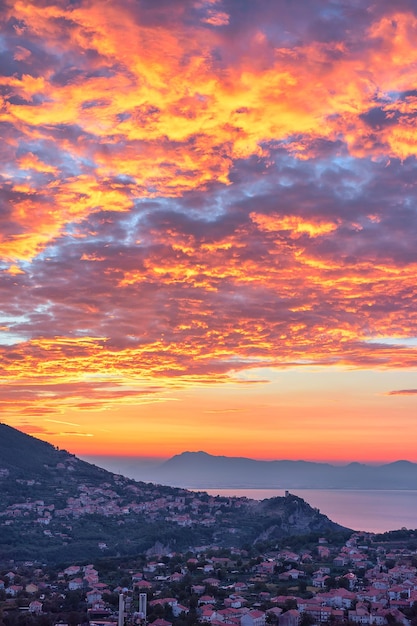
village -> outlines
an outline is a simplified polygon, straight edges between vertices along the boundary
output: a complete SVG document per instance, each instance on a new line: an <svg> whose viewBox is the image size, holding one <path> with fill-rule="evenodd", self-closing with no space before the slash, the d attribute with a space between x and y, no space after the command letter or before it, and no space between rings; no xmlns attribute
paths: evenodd
<svg viewBox="0 0 417 626"><path fill-rule="evenodd" d="M268 624L291 626L341 622L353 624L399 624L414 626L417 622L417 551L412 541L392 542L386 545L370 533L354 533L341 545L322 536L314 544L306 542L296 550L293 546L249 546L245 549L202 546L184 554L167 552L161 544L140 557L123 560L103 557L94 564L74 564L58 569L39 563L27 562L19 564L9 563L9 569L3 569L0 576L0 624L6 626L52 626L56 624L103 626L110 624L152 624L156 626L189 626L196 624L247 626L264 626ZM123 600L123 615L119 616L121 596Z"/></svg>
<svg viewBox="0 0 417 626"><path fill-rule="evenodd" d="M86 463L67 453L38 443L6 428L3 435L11 437L8 448L3 442L3 456L11 450L21 466L2 465L0 475L2 494L0 506L0 626L146 626L193 626L198 624L244 626L308 626L312 624L335 623L417 626L417 531L404 529L383 534L359 532L338 525L297 496L286 491L284 496L257 501L246 498L212 496L207 493L136 481Z"/></svg>
<svg viewBox="0 0 417 626"><path fill-rule="evenodd" d="M32 497L26 498L24 502L10 504L0 511L0 518L4 518L1 525L12 526L14 520L29 517L37 524L43 527L49 526L53 520L69 518L77 519L94 514L110 517L125 516L131 514L146 514L148 520L162 519L185 527L196 524L204 526L214 525L216 521L216 512L221 508L242 506L247 499L213 497L204 492L194 493L188 490L172 489L168 487L144 484L136 483L119 475L113 475L114 483L103 482L100 486L82 483L77 487L78 495L69 497L63 488L54 492L54 497L62 495L63 506L59 508L56 504ZM18 479L17 483L29 488L38 486L34 479ZM62 469L71 470L71 460ZM46 536L52 535L51 531L43 531Z"/></svg>

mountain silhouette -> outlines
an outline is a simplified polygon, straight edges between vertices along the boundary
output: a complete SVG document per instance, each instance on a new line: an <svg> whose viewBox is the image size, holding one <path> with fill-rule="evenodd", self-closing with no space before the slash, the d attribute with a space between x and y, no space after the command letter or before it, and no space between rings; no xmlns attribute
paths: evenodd
<svg viewBox="0 0 417 626"><path fill-rule="evenodd" d="M402 460L377 466L354 462L341 466L325 463L287 460L263 461L240 457L214 456L203 451L193 452L186 451L169 459L148 474L152 479L165 484L190 488L252 488L301 489L417 489L417 464Z"/></svg>

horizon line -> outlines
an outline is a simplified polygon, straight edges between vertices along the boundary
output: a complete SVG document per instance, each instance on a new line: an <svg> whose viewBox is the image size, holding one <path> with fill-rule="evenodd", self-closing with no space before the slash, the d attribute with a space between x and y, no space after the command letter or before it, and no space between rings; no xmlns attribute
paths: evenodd
<svg viewBox="0 0 417 626"><path fill-rule="evenodd" d="M413 461L403 458L397 458L393 460L346 460L334 459L330 460L324 459L292 458L259 458L240 455L230 455L232 456L210 453L202 450L194 451L187 450L167 456L132 454L103 453L93 452L89 453L75 454L81 458L102 458L113 459L140 460L146 462L158 462L163 463L176 457L188 454L204 454L210 457L221 459L249 460L259 462L271 463L276 462L290 462L294 463L299 462L307 463L324 464L336 466L345 466L354 464L378 466L399 463L404 463L417 464L417 461Z"/></svg>

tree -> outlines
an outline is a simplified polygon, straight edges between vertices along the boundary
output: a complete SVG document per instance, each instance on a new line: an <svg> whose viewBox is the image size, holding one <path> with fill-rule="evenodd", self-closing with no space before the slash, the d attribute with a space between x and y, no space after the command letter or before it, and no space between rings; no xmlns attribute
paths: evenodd
<svg viewBox="0 0 417 626"><path fill-rule="evenodd" d="M295 598L290 598L286 599L283 607L284 611L295 609L297 609L297 602Z"/></svg>
<svg viewBox="0 0 417 626"><path fill-rule="evenodd" d="M69 626L76 626L84 621L82 616L79 612L75 611L71 611L68 615L68 622Z"/></svg>
<svg viewBox="0 0 417 626"><path fill-rule="evenodd" d="M298 585L298 589L300 593L305 593L307 588L307 584L305 580L299 580Z"/></svg>
<svg viewBox="0 0 417 626"><path fill-rule="evenodd" d="M315 620L313 616L311 614L303 612L301 616L299 626L311 626L315 624Z"/></svg>

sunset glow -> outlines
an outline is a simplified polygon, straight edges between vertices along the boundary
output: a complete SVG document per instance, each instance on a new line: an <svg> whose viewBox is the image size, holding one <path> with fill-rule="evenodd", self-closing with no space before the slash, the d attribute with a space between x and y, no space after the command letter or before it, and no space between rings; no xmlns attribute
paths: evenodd
<svg viewBox="0 0 417 626"><path fill-rule="evenodd" d="M417 8L413 1L269 0L7 0L1 13L0 125L1 129L0 327L1 421L75 453L167 457L188 449L255 458L382 462L404 458L415 462L417 392Z"/></svg>

